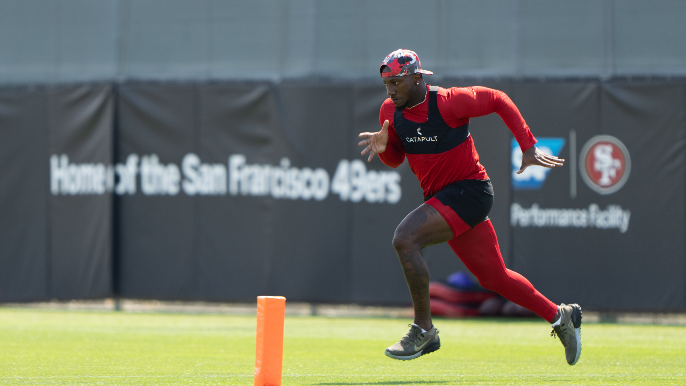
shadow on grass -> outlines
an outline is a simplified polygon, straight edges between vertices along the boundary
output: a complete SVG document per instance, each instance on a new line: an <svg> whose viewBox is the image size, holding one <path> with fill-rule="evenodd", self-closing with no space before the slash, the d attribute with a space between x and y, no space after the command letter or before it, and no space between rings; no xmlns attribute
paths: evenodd
<svg viewBox="0 0 686 386"><path fill-rule="evenodd" d="M322 383L312 384L317 386L321 386L328 385L326 386L343 385L353 386L356 385L402 385L425 384L444 384L448 381L381 381L377 382L366 382L362 383L358 382L348 382Z"/></svg>

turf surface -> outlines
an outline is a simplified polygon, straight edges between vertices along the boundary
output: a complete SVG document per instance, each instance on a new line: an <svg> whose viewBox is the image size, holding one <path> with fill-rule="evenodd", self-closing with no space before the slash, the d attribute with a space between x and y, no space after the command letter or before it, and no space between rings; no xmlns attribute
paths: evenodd
<svg viewBox="0 0 686 386"><path fill-rule="evenodd" d="M395 361L384 356L383 350L407 333L407 320L306 317L286 317L282 385L686 385L686 326L640 326L609 324L582 324L583 350L579 363L571 368L566 364L561 344L548 336L550 328L544 323L533 320L500 319L436 320L443 347L436 352L412 361ZM0 308L0 385L92 385L253 385L255 317L244 316L55 311Z"/></svg>

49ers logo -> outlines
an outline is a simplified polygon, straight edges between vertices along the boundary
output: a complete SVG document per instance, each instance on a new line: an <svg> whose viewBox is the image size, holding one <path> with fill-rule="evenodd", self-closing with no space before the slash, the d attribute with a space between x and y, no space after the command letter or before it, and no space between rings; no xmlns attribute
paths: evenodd
<svg viewBox="0 0 686 386"><path fill-rule="evenodd" d="M629 176L631 164L628 150L621 141L614 137L607 135L599 135L590 139L584 146L581 151L579 162L579 166L582 178L589 187L600 194L605 195L613 193L621 189L626 182Z"/></svg>

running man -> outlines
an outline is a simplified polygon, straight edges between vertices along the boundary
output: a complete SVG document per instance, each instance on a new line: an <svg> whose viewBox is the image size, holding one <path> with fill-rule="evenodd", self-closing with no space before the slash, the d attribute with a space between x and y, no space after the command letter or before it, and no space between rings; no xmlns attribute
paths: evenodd
<svg viewBox="0 0 686 386"><path fill-rule="evenodd" d="M481 164L468 129L470 118L497 113L514 135L523 153L520 173L530 166L554 168L563 166L564 160L543 153L534 146L537 142L517 108L504 92L483 87L443 88L427 85L422 77L433 73L422 69L416 52L400 49L388 54L380 68L380 75L389 95L380 108L381 131L361 133L362 156L369 153L368 162L377 154L385 165L396 168L407 158L411 169L418 178L424 194L424 203L405 217L395 231L392 243L400 261L413 302L414 322L406 336L384 351L388 357L401 360L410 360L440 349L439 332L432 323L429 293L429 269L421 251L425 247L446 241L484 288L497 292L507 299L532 311L550 323L564 347L568 365L577 364L581 350L581 308L576 304L558 306L539 293L525 277L505 267L499 248L495 232L488 215L493 203L493 189L485 169Z"/></svg>

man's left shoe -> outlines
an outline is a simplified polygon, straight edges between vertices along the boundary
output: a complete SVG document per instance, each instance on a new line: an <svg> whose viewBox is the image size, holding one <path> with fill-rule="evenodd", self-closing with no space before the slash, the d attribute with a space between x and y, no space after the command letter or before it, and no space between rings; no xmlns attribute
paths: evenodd
<svg viewBox="0 0 686 386"><path fill-rule="evenodd" d="M577 304L565 305L564 303L560 305L559 312L560 323L554 326L550 336L557 336L565 348L566 359L569 365L574 365L578 362L581 352L582 347L580 331L580 327L582 319L582 314L581 307Z"/></svg>
<svg viewBox="0 0 686 386"><path fill-rule="evenodd" d="M438 336L438 331L434 326L428 331L423 332L423 329L414 324L410 324L411 329L400 341L385 350L385 354L391 358L401 360L410 360L437 350L440 348L440 340Z"/></svg>

